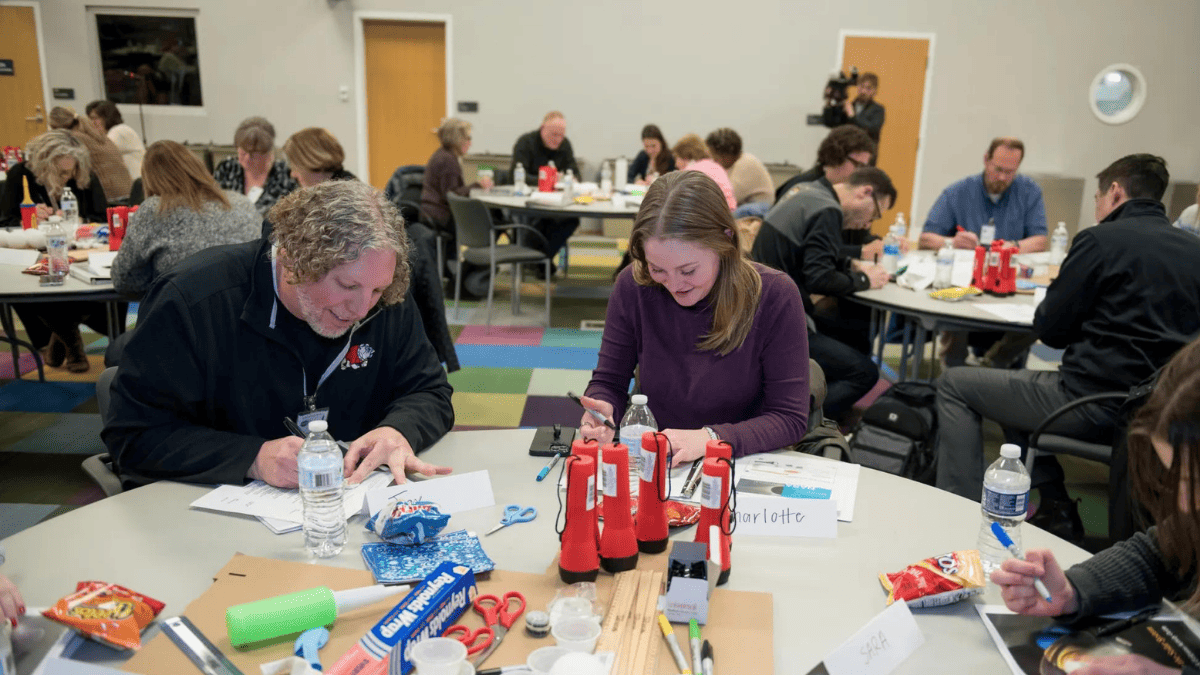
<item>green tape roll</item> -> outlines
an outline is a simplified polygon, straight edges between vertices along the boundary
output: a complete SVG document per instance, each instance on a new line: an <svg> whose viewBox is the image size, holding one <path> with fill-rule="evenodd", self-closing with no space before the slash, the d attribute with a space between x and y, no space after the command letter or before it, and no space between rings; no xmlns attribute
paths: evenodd
<svg viewBox="0 0 1200 675"><path fill-rule="evenodd" d="M332 624L337 617L337 604L332 590L327 587L316 587L302 591L229 607L226 612L226 621L228 636L232 645L238 647L253 643Z"/></svg>

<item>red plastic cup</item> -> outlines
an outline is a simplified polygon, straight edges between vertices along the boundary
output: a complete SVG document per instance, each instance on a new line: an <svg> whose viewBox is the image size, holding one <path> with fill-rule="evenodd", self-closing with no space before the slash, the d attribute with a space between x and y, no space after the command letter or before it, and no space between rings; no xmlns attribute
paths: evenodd
<svg viewBox="0 0 1200 675"><path fill-rule="evenodd" d="M37 227L36 205L23 205L21 207L21 220L23 229L31 229Z"/></svg>
<svg viewBox="0 0 1200 675"><path fill-rule="evenodd" d="M110 218L109 251L118 251L122 242L128 220L128 207L111 207L112 214L108 217Z"/></svg>

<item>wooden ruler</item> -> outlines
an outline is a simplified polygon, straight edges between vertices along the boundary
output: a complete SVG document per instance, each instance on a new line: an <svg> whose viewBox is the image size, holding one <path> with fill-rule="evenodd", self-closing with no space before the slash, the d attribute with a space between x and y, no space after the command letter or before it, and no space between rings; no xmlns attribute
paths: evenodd
<svg viewBox="0 0 1200 675"><path fill-rule="evenodd" d="M661 637L657 635L657 604L661 589L663 574L659 572L632 570L615 575L615 584L608 612L602 626L602 633L597 644L597 651L613 651L616 655L614 672L625 673L653 673L657 667L658 649Z"/></svg>

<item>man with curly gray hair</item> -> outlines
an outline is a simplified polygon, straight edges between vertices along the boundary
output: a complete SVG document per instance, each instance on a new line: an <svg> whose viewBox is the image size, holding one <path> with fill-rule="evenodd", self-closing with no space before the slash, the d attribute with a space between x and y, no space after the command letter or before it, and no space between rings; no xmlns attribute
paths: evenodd
<svg viewBox="0 0 1200 675"><path fill-rule="evenodd" d="M155 280L139 312L139 324L121 358L103 436L123 483L136 484L162 479L202 483L238 483L255 478L280 487L297 486L297 458L303 439L288 434L281 417L304 427L313 420L327 419L330 433L349 442L344 467L349 483L357 483L385 463L398 483L406 481L405 470L429 475L449 473L450 469L425 463L415 455L441 438L453 426L452 390L412 300L407 300L410 245L397 209L370 185L356 181L330 181L289 194L271 210L272 239L206 249Z"/></svg>

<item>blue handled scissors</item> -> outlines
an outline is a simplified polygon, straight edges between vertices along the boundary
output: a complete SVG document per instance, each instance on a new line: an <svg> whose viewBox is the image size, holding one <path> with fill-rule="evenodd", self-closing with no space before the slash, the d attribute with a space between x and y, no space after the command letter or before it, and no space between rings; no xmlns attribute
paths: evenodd
<svg viewBox="0 0 1200 675"><path fill-rule="evenodd" d="M505 507L503 516L498 525L486 533L485 536L489 535L505 527L515 523L532 521L537 515L537 511L535 507L530 506L526 507L522 507L516 504L510 504Z"/></svg>

